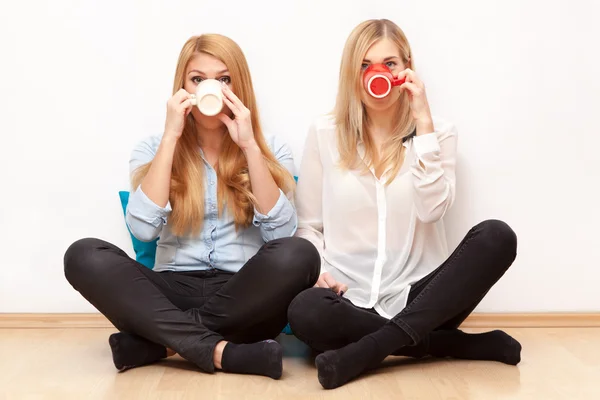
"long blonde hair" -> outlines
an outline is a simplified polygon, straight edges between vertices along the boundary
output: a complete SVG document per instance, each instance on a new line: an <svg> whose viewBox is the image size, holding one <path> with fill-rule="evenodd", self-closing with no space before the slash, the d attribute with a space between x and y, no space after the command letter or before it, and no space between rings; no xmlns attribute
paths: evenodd
<svg viewBox="0 0 600 400"><path fill-rule="evenodd" d="M382 146L382 154L379 158L373 142L368 133L370 122L361 98L362 88L362 73L361 66L368 49L374 44L384 38L388 38L398 47L402 61L407 67L412 69L413 62L410 46L406 37L402 30L394 22L384 19L364 21L353 30L347 40L344 48L340 70L339 86L336 103L333 113L337 128L338 148L340 155L340 163L343 168L352 169L359 165L358 145L361 141L365 147L365 171L372 167L376 169L391 166L391 172L386 182L391 182L401 168L404 158L404 150L403 141L415 130L415 123L412 117L407 93L403 92L398 100L396 118L392 135L388 142Z"/></svg>
<svg viewBox="0 0 600 400"><path fill-rule="evenodd" d="M179 56L173 86L173 95L184 86L186 69L190 60L198 53L206 53L218 59L226 65L231 77L232 89L243 103L250 110L254 136L277 186L287 193L294 189L294 180L290 173L279 164L266 143L261 128L254 91L246 59L240 47L230 38L215 33L191 37L184 45ZM171 231L178 236L198 234L202 228L205 210L204 200L205 178L204 166L199 150L201 145L194 118L191 112L187 117L182 135L177 144L174 155L169 196L172 210L169 220ZM237 229L249 226L252 220L256 199L252 192L247 161L241 149L234 143L229 134L225 134L223 144L217 166L219 216L223 213L225 203L233 218ZM138 187L150 169L151 162L135 170L131 180L134 189Z"/></svg>

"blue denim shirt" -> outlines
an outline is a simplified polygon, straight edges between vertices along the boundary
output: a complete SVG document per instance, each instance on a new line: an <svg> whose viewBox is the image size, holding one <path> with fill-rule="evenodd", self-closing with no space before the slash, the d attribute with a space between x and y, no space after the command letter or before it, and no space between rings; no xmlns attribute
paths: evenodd
<svg viewBox="0 0 600 400"><path fill-rule="evenodd" d="M280 196L275 206L266 214L261 214L255 209L253 223L247 228L236 231L233 219L225 206L221 216L218 215L217 194L217 173L204 158L200 149L199 151L205 164L205 216L202 230L199 236L176 237L170 230L169 217L171 210L170 202L163 208L151 201L139 187L130 196L126 212L126 222L133 235L141 241L151 241L159 237L156 255L155 271L188 271L214 269L232 272L237 272L254 255L265 242L279 238L293 236L297 227L297 216L292 201L292 193L284 194L280 189ZM134 148L130 161L130 172L151 161L155 155L161 140L161 136L146 138ZM294 175L294 165L292 153L288 146L274 137L269 137L267 142L278 161Z"/></svg>

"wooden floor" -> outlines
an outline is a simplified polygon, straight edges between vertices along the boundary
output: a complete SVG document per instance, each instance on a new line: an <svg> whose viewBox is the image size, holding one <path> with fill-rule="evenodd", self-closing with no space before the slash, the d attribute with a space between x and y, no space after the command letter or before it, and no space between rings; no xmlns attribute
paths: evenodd
<svg viewBox="0 0 600 400"><path fill-rule="evenodd" d="M508 399L584 399L589 400L600 399L600 328L513 328L506 330L523 344L522 363L517 367L507 366L499 363L452 360L430 360L418 362L402 358L389 358L382 370L372 373L336 390L326 391L319 385L309 350L293 337L279 337L285 348L284 375L281 380L275 381L268 378L220 373L210 375L199 372L194 366L178 358L117 374L112 364L107 339L111 329L0 329L0 399L263 399L427 399L475 399L479 400Z"/></svg>

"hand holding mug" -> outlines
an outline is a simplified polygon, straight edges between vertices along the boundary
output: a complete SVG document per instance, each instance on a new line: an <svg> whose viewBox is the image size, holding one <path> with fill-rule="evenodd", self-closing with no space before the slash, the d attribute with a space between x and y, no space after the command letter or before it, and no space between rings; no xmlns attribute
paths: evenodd
<svg viewBox="0 0 600 400"><path fill-rule="evenodd" d="M397 79L405 82L399 87L403 91L407 91L413 116L416 121L430 121L432 119L424 85L415 72L410 69L406 69L399 73Z"/></svg>
<svg viewBox="0 0 600 400"><path fill-rule="evenodd" d="M195 94L191 94L181 88L168 102L167 119L165 133L177 139L181 136L185 123L185 118L191 111L194 105L198 107L201 113L208 116L215 116L225 124L234 142L244 150L256 144L253 131L250 111L233 92L228 86L214 79L206 79L197 85ZM228 106L236 118L232 119L222 111L224 105Z"/></svg>
<svg viewBox="0 0 600 400"><path fill-rule="evenodd" d="M193 105L192 95L182 88L167 101L167 114L164 135L178 140L183 131L185 124L185 120L188 114L191 112Z"/></svg>
<svg viewBox="0 0 600 400"><path fill-rule="evenodd" d="M242 150L246 150L256 145L255 137L254 136L250 111L227 85L222 85L223 101L232 112L234 116L234 120L224 113L218 114L217 116L226 126L232 139Z"/></svg>

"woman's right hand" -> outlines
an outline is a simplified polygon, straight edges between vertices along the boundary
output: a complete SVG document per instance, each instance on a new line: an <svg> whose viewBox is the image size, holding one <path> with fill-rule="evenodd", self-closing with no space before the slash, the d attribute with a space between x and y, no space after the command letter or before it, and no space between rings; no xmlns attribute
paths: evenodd
<svg viewBox="0 0 600 400"><path fill-rule="evenodd" d="M165 136L175 139L179 139L184 129L186 117L191 111L193 106L192 95L182 88L172 96L167 103L167 114L165 126Z"/></svg>
<svg viewBox="0 0 600 400"><path fill-rule="evenodd" d="M329 272L324 272L326 273L321 274L315 286L316 287L324 288L328 288L332 289L335 293L339 295L343 295L348 289L347 285L336 281Z"/></svg>

